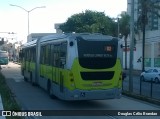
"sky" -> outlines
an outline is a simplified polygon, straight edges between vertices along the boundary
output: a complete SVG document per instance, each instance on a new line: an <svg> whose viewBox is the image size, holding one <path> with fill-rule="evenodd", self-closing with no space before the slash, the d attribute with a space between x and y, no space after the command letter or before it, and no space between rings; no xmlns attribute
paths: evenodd
<svg viewBox="0 0 160 119"><path fill-rule="evenodd" d="M127 11L127 0L1 0L0 3L0 37L4 37L13 38L18 41L23 41L23 43L27 41L28 29L28 13L27 11L29 11L34 8L35 8L33 11L29 12L29 32L32 33L55 33L54 24L57 23L64 23L71 15L75 14L80 13L86 10L91 10L101 12L105 12L106 15L110 17L117 17L123 11ZM28 10L26 11L20 8L15 6L11 6L10 4L16 5ZM11 34L1 33L4 32L13 32L16 34ZM35 7L42 7L40 6L45 6L45 8L37 8Z"/></svg>

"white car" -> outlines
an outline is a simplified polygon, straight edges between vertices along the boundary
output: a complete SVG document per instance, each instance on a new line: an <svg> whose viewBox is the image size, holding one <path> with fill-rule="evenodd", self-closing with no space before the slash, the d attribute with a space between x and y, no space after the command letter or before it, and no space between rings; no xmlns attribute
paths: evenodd
<svg viewBox="0 0 160 119"><path fill-rule="evenodd" d="M160 82L160 69L155 68L151 68L153 69L150 69L146 71L141 73L140 78L142 81L152 81L156 83Z"/></svg>

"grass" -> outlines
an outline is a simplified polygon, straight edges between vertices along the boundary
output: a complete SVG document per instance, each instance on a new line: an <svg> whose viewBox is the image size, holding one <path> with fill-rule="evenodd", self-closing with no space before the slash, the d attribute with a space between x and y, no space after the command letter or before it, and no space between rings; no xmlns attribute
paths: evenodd
<svg viewBox="0 0 160 119"><path fill-rule="evenodd" d="M17 111L15 110L20 111L21 109L19 105L18 105L13 95L13 94L7 85L5 81L5 78L2 74L0 70L0 94L2 99L3 105L4 110L8 110L8 111L12 110ZM11 117L7 116L6 119L22 119L22 117L18 117L14 116L16 117Z"/></svg>

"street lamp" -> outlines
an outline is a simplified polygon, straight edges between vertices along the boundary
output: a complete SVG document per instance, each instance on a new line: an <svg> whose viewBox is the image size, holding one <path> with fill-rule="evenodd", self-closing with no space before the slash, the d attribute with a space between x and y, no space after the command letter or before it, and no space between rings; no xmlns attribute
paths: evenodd
<svg viewBox="0 0 160 119"><path fill-rule="evenodd" d="M34 10L38 8L45 8L45 6L36 7L30 10L26 10L26 9L20 6L11 4L9 5L12 6L18 7L22 9L28 13L28 36L29 34L29 13Z"/></svg>

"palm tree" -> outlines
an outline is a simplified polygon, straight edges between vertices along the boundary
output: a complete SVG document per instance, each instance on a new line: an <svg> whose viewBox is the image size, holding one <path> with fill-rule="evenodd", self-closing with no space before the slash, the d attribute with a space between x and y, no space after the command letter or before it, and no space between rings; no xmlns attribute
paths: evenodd
<svg viewBox="0 0 160 119"><path fill-rule="evenodd" d="M138 1L141 8L141 10L140 14L138 18L138 21L137 22L141 29L143 34L143 36L142 43L143 41L142 48L142 71L144 71L144 61L145 55L144 57L145 51L145 33L146 25L148 24L148 20L149 14L153 14L159 17L160 17L159 13L157 12L160 11L160 1L158 0L140 0Z"/></svg>
<svg viewBox="0 0 160 119"><path fill-rule="evenodd" d="M127 40L128 36L130 33L130 16L126 13L128 12L124 12L120 14L119 23L119 25L120 29L119 27L120 33L123 37L124 35L124 39L125 45L123 46L125 49L125 61L124 59L125 63L125 70L127 70L127 46L128 48L127 44ZM134 31L136 34L138 32L135 26ZM136 39L134 39L134 47L136 44Z"/></svg>
<svg viewBox="0 0 160 119"><path fill-rule="evenodd" d="M125 69L127 69L127 39L128 35L130 32L130 24L129 26L130 22L130 16L126 13L128 12L124 12L120 15L121 17L119 21L120 29L121 34L124 36L125 47L124 45L125 49Z"/></svg>

